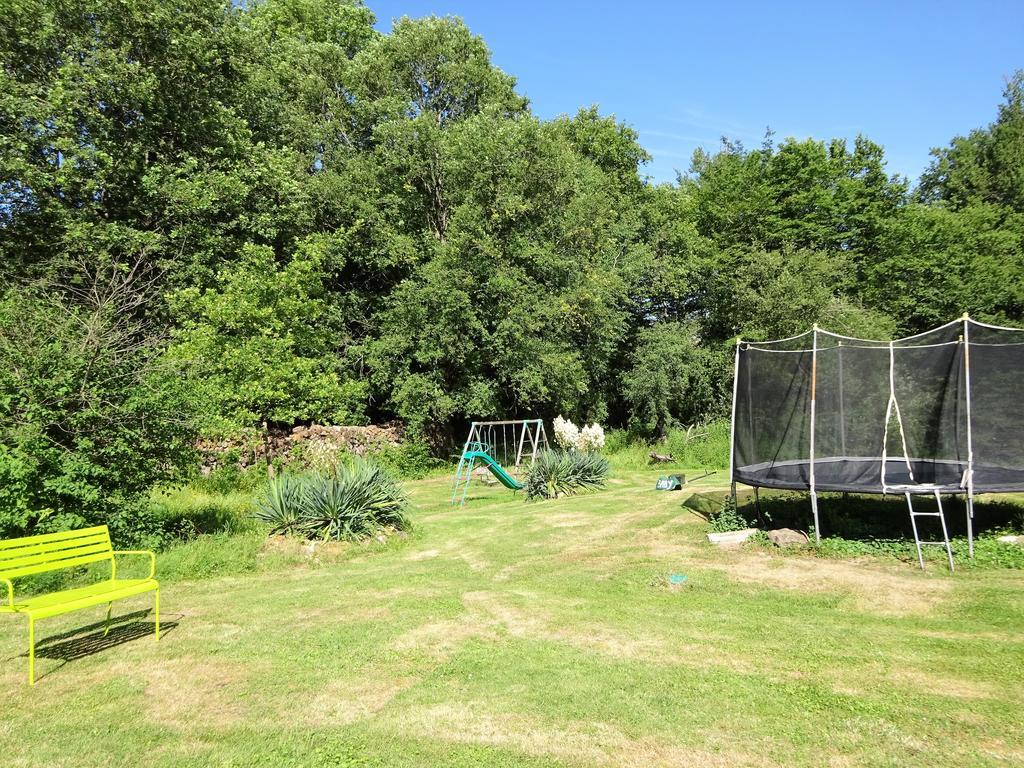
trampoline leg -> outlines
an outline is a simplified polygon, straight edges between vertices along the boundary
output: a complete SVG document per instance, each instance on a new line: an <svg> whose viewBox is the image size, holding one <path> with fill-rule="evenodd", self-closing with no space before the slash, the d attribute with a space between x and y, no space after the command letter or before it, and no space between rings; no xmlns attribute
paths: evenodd
<svg viewBox="0 0 1024 768"><path fill-rule="evenodd" d="M969 556L972 559L974 554L973 529L973 517L974 513L973 496L968 492L966 507L966 520L968 540Z"/></svg>
<svg viewBox="0 0 1024 768"><path fill-rule="evenodd" d="M821 537L820 536L820 528L817 496L816 492L811 491L810 496L814 522L816 544L820 544Z"/></svg>
<svg viewBox="0 0 1024 768"><path fill-rule="evenodd" d="M944 541L951 573L955 570L953 557L949 540L948 531L945 523L944 514L939 491L937 489L934 494L939 512L939 517L942 529Z"/></svg>

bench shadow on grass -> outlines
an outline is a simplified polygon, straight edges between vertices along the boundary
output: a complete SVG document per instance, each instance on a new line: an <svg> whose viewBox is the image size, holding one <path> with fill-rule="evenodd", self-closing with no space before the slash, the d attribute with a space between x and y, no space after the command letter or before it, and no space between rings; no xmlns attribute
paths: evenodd
<svg viewBox="0 0 1024 768"><path fill-rule="evenodd" d="M62 663L37 673L37 681L52 674L69 662L91 656L121 645L141 639L153 640L156 622L151 618L152 612L149 608L112 617L109 626L109 632L105 632L107 624L104 620L44 638L36 644L35 657L55 660ZM162 641L165 634L177 628L181 615L166 620L161 616L160 631ZM27 651L19 656L27 660Z"/></svg>

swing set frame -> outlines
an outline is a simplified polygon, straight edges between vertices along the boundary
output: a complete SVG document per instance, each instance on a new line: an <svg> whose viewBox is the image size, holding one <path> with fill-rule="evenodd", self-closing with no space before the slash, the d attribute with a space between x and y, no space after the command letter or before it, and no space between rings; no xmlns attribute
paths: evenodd
<svg viewBox="0 0 1024 768"><path fill-rule="evenodd" d="M544 424L542 419L475 421L471 422L470 429L461 454L454 482L451 503L464 503L472 472L472 461L465 458L471 450L479 450L487 453L503 467L520 468L525 462L532 465L540 451L549 445ZM511 430L512 442L515 447L514 455L508 451L508 434ZM497 448L497 438L500 429L502 449L500 456ZM461 499L459 492L461 486Z"/></svg>

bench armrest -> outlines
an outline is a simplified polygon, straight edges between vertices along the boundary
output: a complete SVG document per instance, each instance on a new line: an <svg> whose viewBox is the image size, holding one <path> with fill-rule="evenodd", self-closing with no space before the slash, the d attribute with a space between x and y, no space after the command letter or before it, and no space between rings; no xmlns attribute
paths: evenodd
<svg viewBox="0 0 1024 768"><path fill-rule="evenodd" d="M8 607L14 609L14 589L13 584L9 579L0 578L0 583L6 585L7 589L7 597Z"/></svg>
<svg viewBox="0 0 1024 768"><path fill-rule="evenodd" d="M153 579L155 575L156 559L155 555L152 551L144 550L127 550L123 551L112 551L111 555L115 556L112 560L112 572L111 579L116 578L116 556L123 555L148 556L150 559L150 571L147 579Z"/></svg>

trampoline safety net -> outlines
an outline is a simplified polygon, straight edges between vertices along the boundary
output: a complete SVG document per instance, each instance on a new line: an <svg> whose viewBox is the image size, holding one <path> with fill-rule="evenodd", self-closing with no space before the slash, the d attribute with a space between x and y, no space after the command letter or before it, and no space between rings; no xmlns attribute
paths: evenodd
<svg viewBox="0 0 1024 768"><path fill-rule="evenodd" d="M925 487L947 493L1024 492L1024 408L1016 399L1017 388L1024 382L1024 330L991 326L965 318L921 334L892 341L859 340L818 329L788 339L766 342L740 342L737 351L733 411L732 480L756 487L882 493Z"/></svg>

